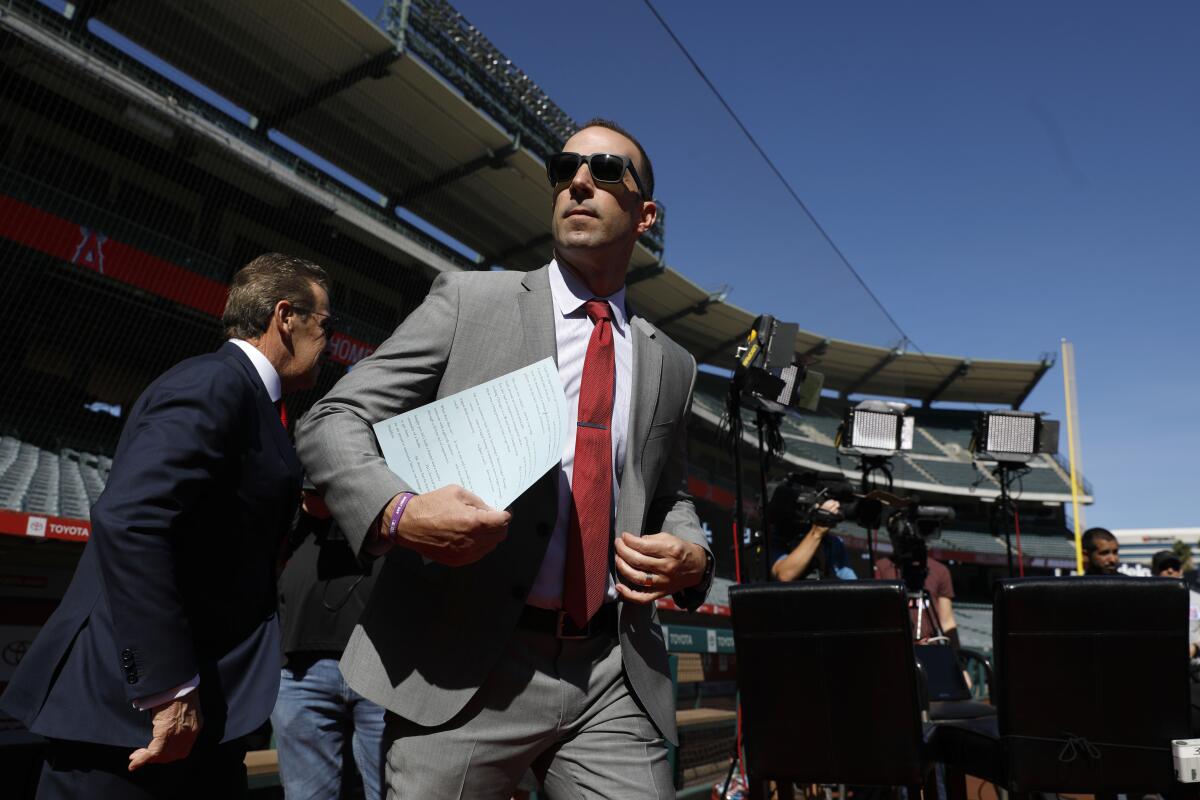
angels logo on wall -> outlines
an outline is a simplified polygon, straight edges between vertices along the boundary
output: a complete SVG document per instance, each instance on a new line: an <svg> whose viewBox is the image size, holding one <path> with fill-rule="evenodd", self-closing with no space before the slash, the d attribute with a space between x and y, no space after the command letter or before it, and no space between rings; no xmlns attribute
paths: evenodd
<svg viewBox="0 0 1200 800"><path fill-rule="evenodd" d="M96 230L80 226L81 238L71 259L72 263L78 264L104 274L104 254L103 247L108 238L106 235Z"/></svg>

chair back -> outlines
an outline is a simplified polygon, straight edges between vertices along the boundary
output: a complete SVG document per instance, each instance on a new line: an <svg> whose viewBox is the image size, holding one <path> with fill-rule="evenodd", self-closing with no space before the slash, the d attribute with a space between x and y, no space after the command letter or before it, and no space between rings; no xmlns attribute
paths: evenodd
<svg viewBox="0 0 1200 800"><path fill-rule="evenodd" d="M959 663L955 649L945 645L918 645L914 647L916 658L925 675L928 701L936 702L969 701L973 695L967 684L962 667Z"/></svg>
<svg viewBox="0 0 1200 800"><path fill-rule="evenodd" d="M739 586L731 589L730 600L736 651L747 771L752 781L770 779L808 783L851 783L857 785L918 785L923 779L925 768L915 660L905 587L900 581L828 582L804 582Z"/></svg>
<svg viewBox="0 0 1200 800"><path fill-rule="evenodd" d="M1094 793L1163 792L1174 784L1170 741L1187 737L1189 727L1188 620L1189 594L1182 581L1166 578L1086 577L1010 579L996 583L993 626L997 704L1004 765L1010 790Z"/></svg>

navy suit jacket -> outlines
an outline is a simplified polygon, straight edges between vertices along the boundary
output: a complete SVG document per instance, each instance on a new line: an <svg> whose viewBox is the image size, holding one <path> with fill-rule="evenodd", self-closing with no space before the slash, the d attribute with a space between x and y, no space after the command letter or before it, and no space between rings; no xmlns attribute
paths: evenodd
<svg viewBox="0 0 1200 800"><path fill-rule="evenodd" d="M276 561L300 494L301 470L292 445L251 361L231 342L217 351L181 362L154 381L133 406L120 439L105 489L91 511L92 534L65 597L26 653L0 701L0 706L35 732L49 737L135 748L151 739L151 713L136 710L131 702L179 686L197 674L206 737L222 742L252 732L267 719L275 701L279 679L280 647L276 608Z"/></svg>

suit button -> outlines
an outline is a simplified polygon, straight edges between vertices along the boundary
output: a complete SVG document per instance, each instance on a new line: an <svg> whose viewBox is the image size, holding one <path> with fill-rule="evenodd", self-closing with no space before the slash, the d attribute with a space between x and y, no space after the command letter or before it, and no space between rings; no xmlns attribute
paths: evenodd
<svg viewBox="0 0 1200 800"><path fill-rule="evenodd" d="M550 535L551 531L550 525L544 522L539 522L536 527L536 532L539 537L544 538Z"/></svg>
<svg viewBox="0 0 1200 800"><path fill-rule="evenodd" d="M511 593L514 599L523 601L527 594L529 588L519 585L514 585L512 588Z"/></svg>
<svg viewBox="0 0 1200 800"><path fill-rule="evenodd" d="M132 684L137 684L137 677L133 674L129 674L127 677L127 683Z"/></svg>

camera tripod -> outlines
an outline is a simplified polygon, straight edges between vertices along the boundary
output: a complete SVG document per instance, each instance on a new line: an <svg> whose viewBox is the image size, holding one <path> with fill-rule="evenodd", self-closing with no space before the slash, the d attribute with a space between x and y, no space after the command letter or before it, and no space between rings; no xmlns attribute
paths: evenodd
<svg viewBox="0 0 1200 800"><path fill-rule="evenodd" d="M909 609L917 611L913 632L914 643L918 643L922 640L923 622L927 615L930 622L933 636L929 637L929 642L944 643L950 641L946 636L930 594L923 584L929 572L926 563L927 555L922 545L916 554L897 566L900 578L905 584Z"/></svg>
<svg viewBox="0 0 1200 800"><path fill-rule="evenodd" d="M934 636L929 637L926 643L945 643L950 641L945 634L928 590L922 589L918 592L909 591L907 595L909 608L918 611L913 632L914 642L920 642L923 628L923 621L927 612Z"/></svg>

